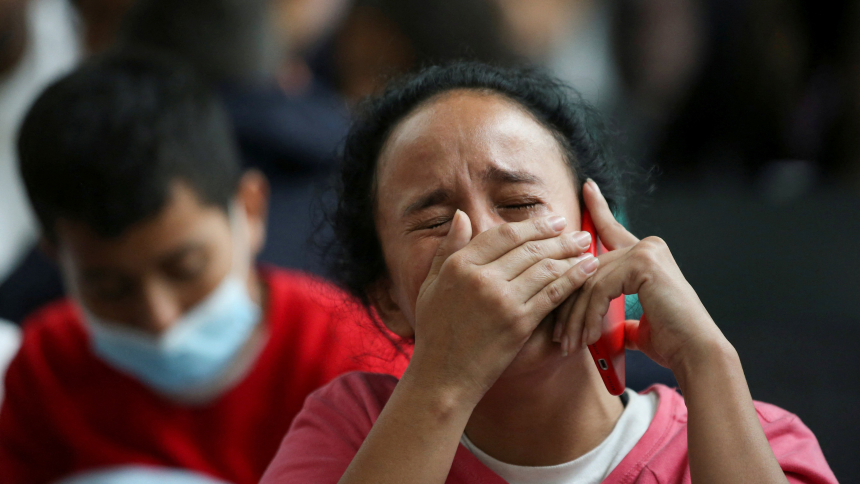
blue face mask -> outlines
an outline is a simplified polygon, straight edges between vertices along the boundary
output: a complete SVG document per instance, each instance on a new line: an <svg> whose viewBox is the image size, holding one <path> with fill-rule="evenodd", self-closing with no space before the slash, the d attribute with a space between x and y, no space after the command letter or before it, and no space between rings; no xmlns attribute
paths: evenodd
<svg viewBox="0 0 860 484"><path fill-rule="evenodd" d="M202 386L212 382L224 373L244 345L248 341L260 319L261 309L249 296L245 282L234 276L228 276L207 298L185 314L166 332L159 336L101 320L94 315L86 314L93 350L100 357L116 368L136 377L149 386L167 393L177 393L183 390Z"/></svg>
<svg viewBox="0 0 860 484"><path fill-rule="evenodd" d="M94 353L114 367L137 378L154 389L171 394L177 394L207 386L223 375L249 340L261 318L261 310L248 293L246 279L248 271L246 244L238 243L234 245L234 270L202 301L185 313L165 332L158 336L117 323L102 320L84 309L84 313ZM237 259L245 263L237 266Z"/></svg>

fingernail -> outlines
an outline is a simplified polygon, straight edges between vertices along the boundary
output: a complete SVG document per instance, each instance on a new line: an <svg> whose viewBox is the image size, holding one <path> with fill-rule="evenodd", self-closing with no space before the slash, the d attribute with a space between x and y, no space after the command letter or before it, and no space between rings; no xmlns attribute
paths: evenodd
<svg viewBox="0 0 860 484"><path fill-rule="evenodd" d="M553 216L548 219L549 224L552 229L556 231L560 231L566 227L567 223L565 218L560 216Z"/></svg>
<svg viewBox="0 0 860 484"><path fill-rule="evenodd" d="M569 353L570 343L569 337L570 336L566 335L563 337L562 344L562 355L563 357L567 357Z"/></svg>
<svg viewBox="0 0 860 484"><path fill-rule="evenodd" d="M590 246L592 238L591 234L587 232L577 232L573 237L574 242L582 249L586 249Z"/></svg>
<svg viewBox="0 0 860 484"><path fill-rule="evenodd" d="M584 274L589 275L595 272L599 264L599 260L595 257L591 256L579 264Z"/></svg>
<svg viewBox="0 0 860 484"><path fill-rule="evenodd" d="M554 328L553 337L552 341L556 343L560 343L561 341L562 325L561 321L557 321L555 324Z"/></svg>
<svg viewBox="0 0 860 484"><path fill-rule="evenodd" d="M600 193L600 189L596 182L593 179L589 178L588 178L586 182L587 183L591 183L593 188L599 193Z"/></svg>

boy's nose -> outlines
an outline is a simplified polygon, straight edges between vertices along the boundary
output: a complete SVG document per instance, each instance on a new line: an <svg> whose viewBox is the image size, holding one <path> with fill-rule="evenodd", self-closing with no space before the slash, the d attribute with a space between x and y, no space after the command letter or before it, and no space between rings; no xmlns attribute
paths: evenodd
<svg viewBox="0 0 860 484"><path fill-rule="evenodd" d="M169 290L156 286L146 288L143 297L143 308L140 321L141 329L146 331L155 335L161 335L171 328L180 317L182 312L177 300Z"/></svg>

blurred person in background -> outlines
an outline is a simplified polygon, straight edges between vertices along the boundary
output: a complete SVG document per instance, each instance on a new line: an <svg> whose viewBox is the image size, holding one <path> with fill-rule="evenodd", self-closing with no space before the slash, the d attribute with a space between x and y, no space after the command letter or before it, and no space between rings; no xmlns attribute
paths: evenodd
<svg viewBox="0 0 860 484"><path fill-rule="evenodd" d="M620 1L616 5L612 22L612 52L615 58L621 87L617 98L609 111L617 120L627 139L626 152L643 165L650 166L652 161L642 161L654 148L653 144L661 142L664 130L683 107L691 91L698 81L708 53L709 32L704 2L699 0L658 0L651 2Z"/></svg>
<svg viewBox="0 0 860 484"><path fill-rule="evenodd" d="M703 0L657 0L649 2L624 1L604 2L589 0L539 0L531 2L521 2L514 0L490 0L498 5L503 13L506 36L517 51L531 62L543 66L578 90L585 100L616 119L628 140L632 154L647 152L655 140L660 141L660 132L682 106L687 94L698 78L706 52L708 33Z"/></svg>
<svg viewBox="0 0 860 484"><path fill-rule="evenodd" d="M587 0L540 0L525 2L514 0L489 0L499 7L502 14L504 30L509 43L520 55L534 63L545 67L558 77L576 88L588 102L604 110L611 108L619 94L619 77L612 50L612 31L615 8L614 2Z"/></svg>
<svg viewBox="0 0 860 484"><path fill-rule="evenodd" d="M139 0L127 13L118 31L117 45L159 49L184 59L220 91L234 126L244 165L262 170L271 182L271 219L268 242L261 254L262 260L282 266L318 272L323 268L319 257L306 243L316 227L313 208L318 196L335 165L335 151L347 128L348 110L335 92L312 78L302 80L289 66L295 64L300 53L331 28L344 6L339 2L318 2L259 0L190 0L179 3L168 0ZM296 15L313 22L292 35L284 15Z"/></svg>
<svg viewBox="0 0 860 484"><path fill-rule="evenodd" d="M74 23L74 11L66 0L0 0L0 228L0 317L18 323L33 305L59 295L62 291L57 278L51 279L52 265L34 249L38 235L37 223L27 202L25 192L18 173L14 141L20 123L33 100L47 84L72 67L79 57L79 44Z"/></svg>
<svg viewBox="0 0 860 484"><path fill-rule="evenodd" d="M540 0L532 2L493 0L502 10L506 38L521 56L547 68L581 92L584 97L612 117L625 138L622 151L645 167L658 166L667 184L692 182L708 189L754 189L769 201L780 203L801 197L823 185L851 186L860 165L850 153L857 150L854 133L860 117L852 108L854 96L852 52L857 44L856 6L849 2L824 3L801 0L770 0L761 2L678 0L595 2L588 0Z"/></svg>
<svg viewBox="0 0 860 484"><path fill-rule="evenodd" d="M709 2L701 12L711 28L705 29L707 48L695 83L689 87L684 98L660 119L660 126L644 139L646 146L634 148L633 156L645 163L656 163L672 179L720 187L730 184L749 185L759 167L769 160L791 158L785 136L788 119L801 87L805 53L797 1L789 0L770 0L756 3L728 2ZM642 39L632 36L620 42L618 55L631 60L627 64L646 68L629 69L627 78L634 87L640 79L647 82L648 77L636 77L637 72L647 72L647 66L636 64ZM654 18L636 14L644 9L636 2L631 2L630 14L620 20L618 34L622 40L626 32L637 31L637 25ZM658 42L651 44L654 50L665 49L665 44ZM647 24L639 31L648 39Z"/></svg>
<svg viewBox="0 0 860 484"><path fill-rule="evenodd" d="M347 16L334 34L328 54L334 69L334 82L342 95L352 103L379 90L390 78L430 64L462 59L471 59L505 65L521 60L504 36L501 12L495 5L485 0L355 0Z"/></svg>
<svg viewBox="0 0 860 484"><path fill-rule="evenodd" d="M48 88L27 115L18 142L22 176L43 232L43 246L58 260L71 298L47 305L26 321L22 346L5 376L6 395L0 410L0 467L4 483L95 482L210 482L257 483L307 393L344 371L361 368L398 373L404 361L380 332L360 325L367 317L336 289L315 278L254 264L265 239L268 186L260 171L243 171L227 115L213 91L187 67L160 54L122 51L95 58ZM359 358L382 349L392 358Z"/></svg>
<svg viewBox="0 0 860 484"><path fill-rule="evenodd" d="M276 30L288 47L287 54L278 74L279 83L286 92L297 94L320 84L331 87L329 78L312 65L317 55L326 48L327 43L350 10L353 0L273 0Z"/></svg>
<svg viewBox="0 0 860 484"><path fill-rule="evenodd" d="M615 49L626 95L616 112L622 129L628 133L627 153L645 166L658 165L667 183L692 184L710 191L731 190L753 191L770 203L784 203L802 198L826 185L850 185L841 181L851 170L843 154L857 144L840 135L858 116L850 110L850 50L856 43L857 24L851 20L851 2L826 3L797 0L771 0L760 2L677 0L639 2L619 1L615 21Z"/></svg>
<svg viewBox="0 0 860 484"><path fill-rule="evenodd" d="M590 0L539 0L531 2L520 2L513 0L490 0L500 7L503 14L506 36L517 51L531 62L543 66L578 90L584 99L605 113L636 121L634 127L661 125L663 117L674 110L696 78L702 60L707 33L702 0L658 0L650 2L602 2ZM648 140L650 133L636 134ZM624 129L630 128L630 123L623 123Z"/></svg>
<svg viewBox="0 0 860 484"><path fill-rule="evenodd" d="M313 78L301 75L302 69L295 68L304 52L311 50L333 29L348 7L347 0L314 1L292 0L238 1L70 0L75 9L68 8L65 0L41 0L30 3L54 3L67 8L68 35L73 41L80 34L83 52L90 55L120 44L159 48L183 58L203 73L207 80L220 90L237 134L243 165L261 169L271 181L270 209L278 222L269 224L267 241L260 259L281 266L319 272L322 266L317 253L306 244L315 227L312 206L334 166L334 153L347 128L348 110L335 91ZM0 282L0 316L20 324L31 311L64 292L55 264L34 248L35 224L30 214L23 251L26 260L14 259L17 267L5 283ZM30 213L21 188L6 192L17 202L0 204L0 213L11 212ZM17 236L14 223L9 223L6 237ZM43 53L63 58L61 47ZM71 26L76 12L80 21L78 33ZM15 172L12 158L2 169ZM14 129L9 130L9 153L11 149Z"/></svg>

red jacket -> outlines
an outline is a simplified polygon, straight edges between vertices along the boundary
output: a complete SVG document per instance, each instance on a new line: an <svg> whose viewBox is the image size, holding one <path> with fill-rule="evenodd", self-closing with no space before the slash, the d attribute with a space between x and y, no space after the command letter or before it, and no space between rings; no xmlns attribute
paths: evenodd
<svg viewBox="0 0 860 484"><path fill-rule="evenodd" d="M351 373L337 379L309 396L301 413L296 417L275 458L260 484L336 483L343 474L367 435L393 391L398 380L390 375ZM661 384L645 390L658 392L659 404L651 425L635 446L603 482L607 484L627 484L690 483L690 472L687 459L687 411L683 398L675 391ZM772 405L756 402L755 406L762 426L776 456L790 483L836 484L836 479L829 467L812 432L794 415ZM446 484L505 484L504 480L485 466L461 444L457 450Z"/></svg>
<svg viewBox="0 0 860 484"><path fill-rule="evenodd" d="M355 305L349 306L341 293L327 284L304 275L276 270L264 270L261 277L269 289L264 324L268 325L269 339L247 375L215 400L202 405L180 405L153 392L137 380L113 369L90 352L88 337L75 306L67 300L43 308L26 322L22 347L7 371L5 400L0 411L0 482L7 484L38 484L54 481L74 473L130 464L188 469L238 484L257 483L292 421L309 393L343 372L358 369L402 373L407 359L398 357L390 344ZM389 359L368 356L383 354Z"/></svg>

